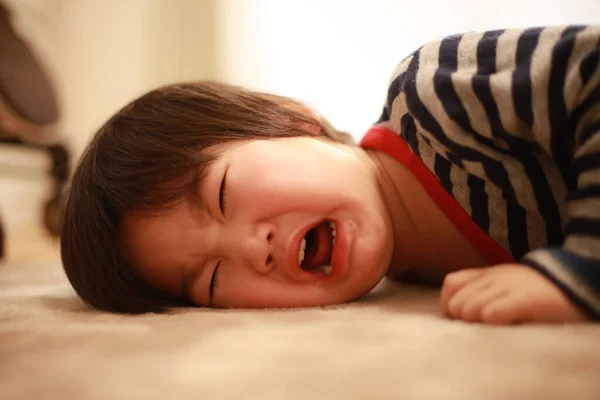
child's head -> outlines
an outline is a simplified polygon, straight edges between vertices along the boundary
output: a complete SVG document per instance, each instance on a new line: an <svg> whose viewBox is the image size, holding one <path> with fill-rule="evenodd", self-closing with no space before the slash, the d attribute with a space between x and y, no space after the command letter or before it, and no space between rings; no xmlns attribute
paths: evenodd
<svg viewBox="0 0 600 400"><path fill-rule="evenodd" d="M349 301L369 291L384 275L391 256L391 229L370 160L348 137L292 100L216 83L204 82L166 86L144 95L122 109L101 128L85 152L74 175L65 207L60 249L65 271L77 293L90 304L104 310L132 313L158 311L185 304L224 307L276 307L315 306ZM333 265L330 276L321 265Z"/></svg>

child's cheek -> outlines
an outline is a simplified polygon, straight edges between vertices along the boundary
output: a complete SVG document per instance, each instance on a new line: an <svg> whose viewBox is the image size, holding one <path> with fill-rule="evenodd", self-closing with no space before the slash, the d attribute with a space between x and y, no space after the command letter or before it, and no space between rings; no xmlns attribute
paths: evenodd
<svg viewBox="0 0 600 400"><path fill-rule="evenodd" d="M284 165L277 169L253 168L239 168L235 171L232 169L228 176L231 194L246 207L254 205L272 209L301 208L309 207L316 202L322 203L331 197L332 185L327 183L327 177L322 174L317 174L315 170L303 171Z"/></svg>
<svg viewBox="0 0 600 400"><path fill-rule="evenodd" d="M331 197L315 186L303 185L296 181L275 177L268 178L259 180L251 184L244 184L240 185L240 193L235 197L239 202L239 206L251 210L264 213L263 217L290 212L320 210L330 202Z"/></svg>

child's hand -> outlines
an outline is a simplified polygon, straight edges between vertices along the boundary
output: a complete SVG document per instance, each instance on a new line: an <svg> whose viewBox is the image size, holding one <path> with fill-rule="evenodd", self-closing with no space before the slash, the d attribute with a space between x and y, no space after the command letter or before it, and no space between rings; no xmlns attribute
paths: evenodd
<svg viewBox="0 0 600 400"><path fill-rule="evenodd" d="M444 313L452 318L473 322L481 322L493 324L505 324L531 322L569 322L586 320L585 314L575 306L561 290L540 273L529 267L517 264L505 264L487 268L462 270L447 275L443 283L441 294L441 306Z"/></svg>

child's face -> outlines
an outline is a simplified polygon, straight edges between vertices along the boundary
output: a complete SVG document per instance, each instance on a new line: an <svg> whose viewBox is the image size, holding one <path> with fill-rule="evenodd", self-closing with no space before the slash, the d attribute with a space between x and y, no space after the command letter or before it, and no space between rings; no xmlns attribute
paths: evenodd
<svg viewBox="0 0 600 400"><path fill-rule="evenodd" d="M128 216L122 224L124 243L143 277L157 287L188 298L196 304L203 306L253 308L304 307L346 302L357 298L371 290L385 274L391 259L393 238L388 211L384 205L377 181L377 172L369 157L360 148L309 138L286 138L221 144L211 149L220 156L209 168L199 190L199 200L206 205L203 209L183 202L164 214L156 217ZM327 263L333 267L329 276L321 269L306 271ZM220 206L220 194L225 172L224 211ZM302 241L307 238L304 260L300 264ZM335 224L336 234L334 243L329 222Z"/></svg>

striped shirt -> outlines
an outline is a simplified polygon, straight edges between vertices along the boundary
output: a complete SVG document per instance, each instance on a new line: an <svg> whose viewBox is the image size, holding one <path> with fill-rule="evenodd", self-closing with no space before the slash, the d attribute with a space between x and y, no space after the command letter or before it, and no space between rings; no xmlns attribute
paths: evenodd
<svg viewBox="0 0 600 400"><path fill-rule="evenodd" d="M424 45L400 63L392 76L383 113L375 127L394 131L479 228L518 261L543 273L595 318L600 318L600 27L582 26L501 30L455 35Z"/></svg>

